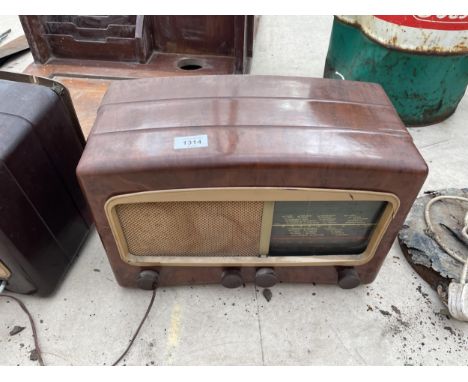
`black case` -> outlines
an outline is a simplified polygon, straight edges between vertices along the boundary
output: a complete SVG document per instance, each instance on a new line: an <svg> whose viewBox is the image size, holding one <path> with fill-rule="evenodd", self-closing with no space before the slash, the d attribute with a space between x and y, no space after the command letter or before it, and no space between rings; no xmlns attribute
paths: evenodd
<svg viewBox="0 0 468 382"><path fill-rule="evenodd" d="M14 73L0 72L0 276L7 280L7 290L20 293L38 293L45 296L53 291L78 252L89 231L92 220L76 179L75 170L82 153L85 142L67 90L60 84L51 80Z"/></svg>

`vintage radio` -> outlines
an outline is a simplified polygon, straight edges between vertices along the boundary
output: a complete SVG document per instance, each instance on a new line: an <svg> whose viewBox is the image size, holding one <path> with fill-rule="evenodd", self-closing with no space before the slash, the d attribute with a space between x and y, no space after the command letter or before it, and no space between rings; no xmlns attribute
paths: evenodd
<svg viewBox="0 0 468 382"><path fill-rule="evenodd" d="M375 84L335 80L271 76L200 76L127 81L112 84L104 98L77 172L117 280L122 286L152 288L156 285L170 285L220 282L227 287L237 287L248 281L267 288L277 282L298 283L337 283L345 289L373 281L427 174L427 166L381 87Z"/></svg>
<svg viewBox="0 0 468 382"><path fill-rule="evenodd" d="M7 283L6 288L12 292L48 294L52 292L73 260L89 231L91 217L75 176L75 170L82 153L85 142L66 89L58 83L50 80L14 73L0 72L0 284Z"/></svg>

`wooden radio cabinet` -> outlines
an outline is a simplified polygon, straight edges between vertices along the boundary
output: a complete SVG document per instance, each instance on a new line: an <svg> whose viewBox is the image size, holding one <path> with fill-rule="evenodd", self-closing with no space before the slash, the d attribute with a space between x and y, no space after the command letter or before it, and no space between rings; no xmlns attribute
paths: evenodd
<svg viewBox="0 0 468 382"><path fill-rule="evenodd" d="M427 166L381 87L375 84L335 80L272 76L196 76L114 82L104 97L77 172L116 278L122 286L148 288L156 286L201 283L220 283L231 288L251 281L261 286L270 286L278 282L315 283L337 283L345 289L373 281L426 177Z"/></svg>

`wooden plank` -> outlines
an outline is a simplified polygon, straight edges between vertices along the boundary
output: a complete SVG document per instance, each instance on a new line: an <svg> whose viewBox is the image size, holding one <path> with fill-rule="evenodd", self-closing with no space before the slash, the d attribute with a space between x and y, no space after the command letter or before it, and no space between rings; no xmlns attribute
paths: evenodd
<svg viewBox="0 0 468 382"><path fill-rule="evenodd" d="M5 61L11 56L18 53L29 49L29 46L26 38L24 34L7 43L0 45L0 59L1 61Z"/></svg>

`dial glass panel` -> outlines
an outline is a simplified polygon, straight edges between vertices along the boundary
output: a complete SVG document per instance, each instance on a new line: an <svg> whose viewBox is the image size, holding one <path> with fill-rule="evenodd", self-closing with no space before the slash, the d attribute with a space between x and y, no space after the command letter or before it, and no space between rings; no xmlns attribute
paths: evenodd
<svg viewBox="0 0 468 382"><path fill-rule="evenodd" d="M274 206L273 219L269 251L269 256L296 256L345 255L358 255L365 251L372 235L385 209L387 202L377 201L277 201Z"/></svg>

